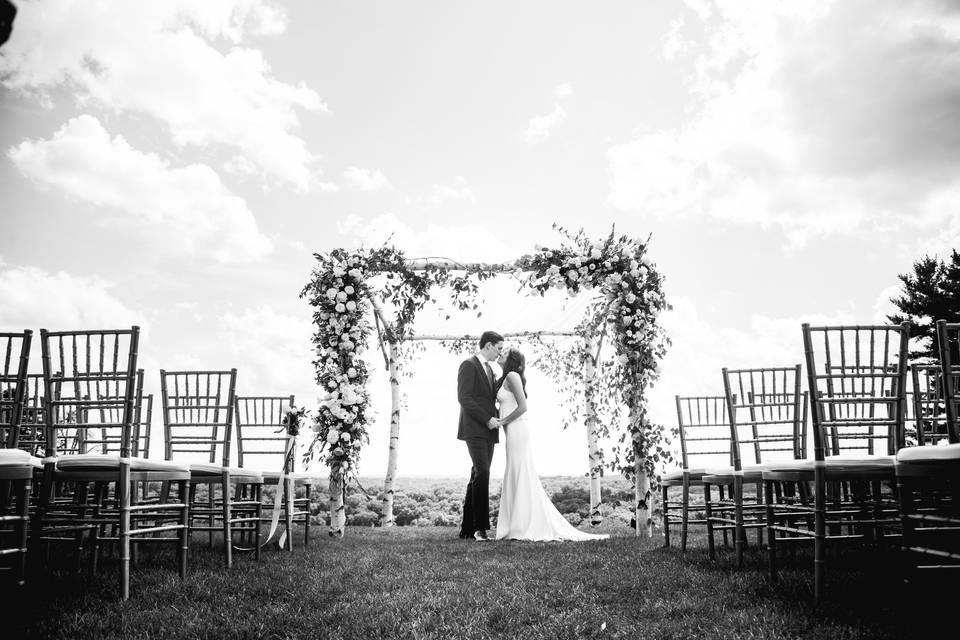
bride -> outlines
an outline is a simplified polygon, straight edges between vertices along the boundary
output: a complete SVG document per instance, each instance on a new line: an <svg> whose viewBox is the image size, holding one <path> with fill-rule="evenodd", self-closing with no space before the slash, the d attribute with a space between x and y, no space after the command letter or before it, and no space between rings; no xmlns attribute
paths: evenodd
<svg viewBox="0 0 960 640"><path fill-rule="evenodd" d="M500 417L506 436L506 466L502 487L496 533L496 539L511 539L540 541L551 540L591 540L604 539L610 536L586 533L575 528L556 509L540 482L533 464L533 453L531 444L532 426L526 420L527 402L525 388L525 359L522 353L515 349L505 349L497 361L503 371L497 396L500 406Z"/></svg>

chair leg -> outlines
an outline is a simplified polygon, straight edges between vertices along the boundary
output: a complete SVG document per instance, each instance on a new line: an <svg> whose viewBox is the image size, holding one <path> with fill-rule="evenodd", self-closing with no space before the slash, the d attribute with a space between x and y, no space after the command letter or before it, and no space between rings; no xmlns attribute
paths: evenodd
<svg viewBox="0 0 960 640"><path fill-rule="evenodd" d="M711 496L710 483L704 482L705 513L709 558L714 561L715 557L715 548L714 535L712 521Z"/></svg>
<svg viewBox="0 0 960 640"><path fill-rule="evenodd" d="M129 600L130 590L130 572L131 522L131 514L130 483L121 471L121 479L117 484L117 499L120 516L120 542L121 564L121 600ZM124 467L128 465L120 465Z"/></svg>
<svg viewBox="0 0 960 640"><path fill-rule="evenodd" d="M717 486L719 497L718 499L721 504L725 501L725 496L726 488L723 484ZM725 548L729 546L728 533L726 527L721 531L723 540L723 544Z"/></svg>
<svg viewBox="0 0 960 640"><path fill-rule="evenodd" d="M27 478L22 481L22 485L19 497L17 513L19 517L17 531L17 538L20 543L18 563L18 586L25 585L27 554L28 532L29 504L32 482L30 478Z"/></svg>
<svg viewBox="0 0 960 640"><path fill-rule="evenodd" d="M214 484L212 483L207 484L208 492L208 526L210 529L208 532L208 543L211 550L214 546L214 533L213 528L215 523L214 506ZM224 491L222 495L225 506L228 501L229 491ZM229 538L224 542L229 546L230 542Z"/></svg>
<svg viewBox="0 0 960 640"><path fill-rule="evenodd" d="M669 509L669 502L668 487L664 484L661 489L662 499L662 513L664 536L664 547L669 548L670 546L670 532Z"/></svg>
<svg viewBox="0 0 960 640"><path fill-rule="evenodd" d="M682 504L681 541L681 551L685 553L687 546L689 523L689 499L690 489L689 482L685 481L682 487Z"/></svg>
<svg viewBox="0 0 960 640"><path fill-rule="evenodd" d="M190 522L189 517L190 495L190 482L183 480L178 482L178 497L183 504L180 523L182 528L179 533L180 542L178 559L180 579L184 579L186 575L189 541Z"/></svg>
<svg viewBox="0 0 960 640"><path fill-rule="evenodd" d="M295 486L292 478L286 478L284 484L284 506L286 514L285 519L287 536L286 541L287 550L293 552L293 525L294 519L293 514L295 506Z"/></svg>
<svg viewBox="0 0 960 640"><path fill-rule="evenodd" d="M771 581L776 581L777 576L776 553L776 537L774 517L774 482L770 481L763 481L765 500L768 565L768 574Z"/></svg>
<svg viewBox="0 0 960 640"><path fill-rule="evenodd" d="M745 539L745 530L743 512L743 480L742 476L735 476L732 491L734 502L735 527L734 530L734 544L736 556L736 565L739 570L743 565L743 554Z"/></svg>
<svg viewBox="0 0 960 640"><path fill-rule="evenodd" d="M229 474L226 471L221 482L221 493L223 505L222 509L223 525L222 529L224 538L225 562L227 568L232 568L232 550L233 544L231 518L232 518L232 504L231 499ZM211 486L211 496L213 492Z"/></svg>
<svg viewBox="0 0 960 640"><path fill-rule="evenodd" d="M305 509L306 513L304 517L304 546L308 546L309 542L309 536L312 517L311 503L312 493L312 484L306 482L305 486L306 505Z"/></svg>
<svg viewBox="0 0 960 640"><path fill-rule="evenodd" d="M824 478L820 476L815 482L815 516L814 571L814 599L817 604L821 603L824 587L824 580L826 557L826 507L825 484Z"/></svg>

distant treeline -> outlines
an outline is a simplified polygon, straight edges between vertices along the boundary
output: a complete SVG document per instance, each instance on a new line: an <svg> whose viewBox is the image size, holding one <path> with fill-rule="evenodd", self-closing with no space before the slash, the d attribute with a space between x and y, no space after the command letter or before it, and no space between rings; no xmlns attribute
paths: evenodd
<svg viewBox="0 0 960 640"><path fill-rule="evenodd" d="M416 479L398 479L395 484L394 515L397 526L459 526L467 479L420 478ZM589 479L574 477L546 477L541 480L554 505L572 524L577 525L589 514ZM354 483L348 488L345 502L348 526L378 526L382 515L382 494L377 486L382 480L361 479L358 486ZM602 511L605 518L613 518L628 526L633 514L633 485L622 478L604 478L601 485ZM313 487L313 511L322 520L327 517L326 480ZM490 506L493 523L499 510L500 480L491 480Z"/></svg>

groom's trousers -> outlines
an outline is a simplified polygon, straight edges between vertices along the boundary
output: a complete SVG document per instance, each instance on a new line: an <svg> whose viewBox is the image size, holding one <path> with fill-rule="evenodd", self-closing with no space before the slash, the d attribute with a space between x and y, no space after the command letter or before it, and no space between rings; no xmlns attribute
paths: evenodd
<svg viewBox="0 0 960 640"><path fill-rule="evenodd" d="M495 444L486 439L468 439L466 442L472 463L470 480L467 486L463 509L463 517L461 525L461 535L471 536L476 531L486 531L490 529L489 510L489 485L490 467L493 456Z"/></svg>

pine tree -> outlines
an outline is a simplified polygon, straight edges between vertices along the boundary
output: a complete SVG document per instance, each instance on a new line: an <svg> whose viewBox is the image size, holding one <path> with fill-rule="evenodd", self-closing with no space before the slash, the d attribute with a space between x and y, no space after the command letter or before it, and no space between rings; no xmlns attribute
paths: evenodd
<svg viewBox="0 0 960 640"><path fill-rule="evenodd" d="M914 263L912 273L897 275L903 286L902 295L889 299L902 313L888 316L890 322L897 324L907 320L913 323L911 337L917 347L910 350L911 359L925 358L938 361L939 355L936 334L936 321L942 319L952 322L960 322L960 253L952 249L949 262L936 257L926 256Z"/></svg>

